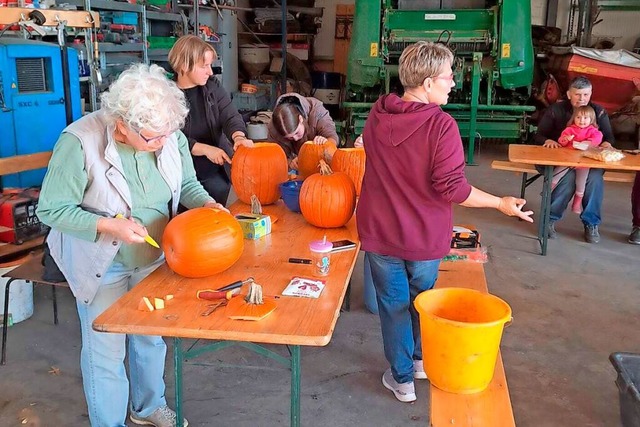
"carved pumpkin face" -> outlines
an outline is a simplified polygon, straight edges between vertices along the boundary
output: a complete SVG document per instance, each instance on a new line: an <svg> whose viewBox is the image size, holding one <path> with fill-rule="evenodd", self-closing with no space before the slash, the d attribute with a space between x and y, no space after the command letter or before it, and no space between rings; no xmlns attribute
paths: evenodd
<svg viewBox="0 0 640 427"><path fill-rule="evenodd" d="M192 278L207 277L223 271L232 266L242 255L244 247L244 242L242 230L238 222L231 214L219 209L202 207L189 210L177 216L170 221L164 231L162 242L162 246L168 265L173 271L182 276Z"/></svg>

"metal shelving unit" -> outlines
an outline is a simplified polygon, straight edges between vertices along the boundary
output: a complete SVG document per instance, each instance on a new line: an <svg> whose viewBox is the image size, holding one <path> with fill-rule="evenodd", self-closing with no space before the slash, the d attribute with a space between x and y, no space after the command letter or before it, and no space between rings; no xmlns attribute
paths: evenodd
<svg viewBox="0 0 640 427"><path fill-rule="evenodd" d="M177 13L148 10L141 4L134 4L112 0L64 0L69 4L85 10L98 11L128 12L137 14L141 42L119 44L99 41L98 46L101 68L105 75L109 67L120 66L129 62L141 61L148 64L150 60L157 61L165 60L170 49L148 49L147 39L151 32L152 21L181 23L186 27L186 18L183 14ZM97 109L97 94L101 89L96 81L90 78L81 80L89 83L89 100L92 110ZM89 37L85 37L85 47L87 52L92 52L93 46Z"/></svg>

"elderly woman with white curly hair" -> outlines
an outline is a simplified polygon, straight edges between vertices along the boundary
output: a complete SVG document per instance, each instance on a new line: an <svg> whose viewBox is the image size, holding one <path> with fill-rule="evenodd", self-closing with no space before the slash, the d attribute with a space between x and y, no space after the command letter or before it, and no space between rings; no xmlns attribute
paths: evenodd
<svg viewBox="0 0 640 427"><path fill-rule="evenodd" d="M81 369L91 426L109 427L124 426L130 401L130 420L136 424L166 427L176 425L176 414L167 407L165 397L164 370L166 347L162 337L128 335L128 357L131 386L125 372L126 335L99 333L92 329L93 320L119 298L164 262L162 251L144 242L147 234L160 242L165 226L181 204L189 208L205 206L225 208L211 198L196 179L187 139L180 131L188 111L183 93L174 83L168 80L160 67L137 64L125 71L101 97L101 109L82 118L64 129L55 147L42 188L37 213L41 221L52 227L47 242L51 255L66 278L76 299L82 334Z"/></svg>

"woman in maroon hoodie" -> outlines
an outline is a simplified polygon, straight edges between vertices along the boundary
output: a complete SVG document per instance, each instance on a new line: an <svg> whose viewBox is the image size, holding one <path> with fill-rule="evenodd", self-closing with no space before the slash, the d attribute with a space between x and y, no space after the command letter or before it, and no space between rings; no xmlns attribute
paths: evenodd
<svg viewBox="0 0 640 427"><path fill-rule="evenodd" d="M441 258L449 252L452 226L452 207L454 203L467 207L492 207L509 216L516 216L531 223L532 211L522 212L525 200L512 197L497 197L475 188L468 183L464 174L464 154L461 138L455 120L441 109L454 85L452 69L453 54L446 46L429 42L419 42L406 48L399 59L399 77L404 89L404 95L389 94L381 97L374 105L366 123L363 135L366 158L366 167L357 213L358 232L371 272L377 295L385 355L391 367L382 376L382 383L399 401L410 402L416 399L413 379L427 379L423 367L419 320L412 302L419 293L432 288L435 283Z"/></svg>

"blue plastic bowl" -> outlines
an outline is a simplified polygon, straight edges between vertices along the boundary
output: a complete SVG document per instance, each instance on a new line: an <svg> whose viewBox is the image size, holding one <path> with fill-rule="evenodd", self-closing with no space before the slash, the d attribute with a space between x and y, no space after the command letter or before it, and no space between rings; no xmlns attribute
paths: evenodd
<svg viewBox="0 0 640 427"><path fill-rule="evenodd" d="M300 189L303 183L303 180L297 180L293 181L288 181L280 184L279 187L281 196L287 208L293 212L299 213L301 212L299 203L299 199Z"/></svg>

